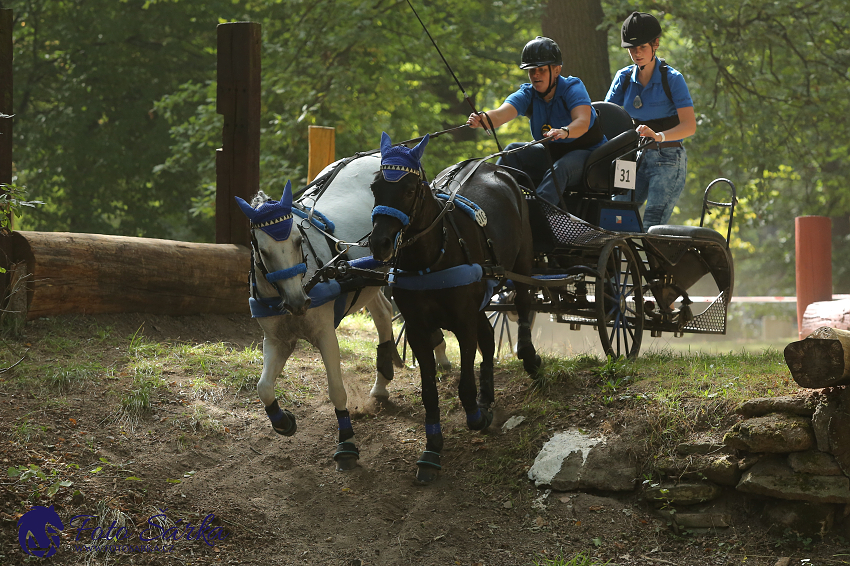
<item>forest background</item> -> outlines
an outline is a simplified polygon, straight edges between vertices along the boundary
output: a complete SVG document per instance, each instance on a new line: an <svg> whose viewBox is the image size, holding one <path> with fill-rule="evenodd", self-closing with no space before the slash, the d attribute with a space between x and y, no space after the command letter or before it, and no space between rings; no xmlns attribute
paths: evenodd
<svg viewBox="0 0 850 566"><path fill-rule="evenodd" d="M236 20L262 23L261 188L277 196L288 178L297 187L306 184L307 125L336 127L337 158L377 147L382 130L398 141L464 124L470 108L405 0L5 0L0 7L14 9L14 183L27 189L27 199L44 201L16 222L17 229L114 234L203 242L214 241L215 149L221 146L222 117L215 112L217 24ZM697 134L688 141L688 181L672 223L698 223L704 189L713 178L726 177L735 183L740 201L735 228L736 295L794 295L794 217L804 215L829 215L833 225L833 277L835 292L850 291L850 255L844 253L850 232L849 160L850 15L842 1L746 0L647 1L637 4L619 0L411 0L479 111L494 108L526 78L517 65L525 41L541 33L557 40L564 53L564 74L582 77L593 100L602 100L615 71L631 62L619 43L620 22L633 10L649 11L660 18L664 31L659 54L687 77L698 120ZM462 159L497 152L496 144L480 130L464 130L431 141L425 160L429 176ZM526 120L520 119L498 131L501 143L530 140Z"/></svg>

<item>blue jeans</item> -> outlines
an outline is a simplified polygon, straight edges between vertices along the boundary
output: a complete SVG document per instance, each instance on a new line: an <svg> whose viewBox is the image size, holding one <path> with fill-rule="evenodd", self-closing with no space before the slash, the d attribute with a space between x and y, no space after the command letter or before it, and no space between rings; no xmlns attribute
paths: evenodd
<svg viewBox="0 0 850 566"><path fill-rule="evenodd" d="M547 149L541 145L532 145L520 151L502 156L498 159L497 164L519 169L527 173L536 187L537 196L559 207L560 199L560 193L555 184L561 188L577 186L581 184L584 165L591 152L590 150L573 150L554 163L555 178L550 169L550 159ZM508 150L525 145L521 143L511 143L504 150Z"/></svg>
<svg viewBox="0 0 850 566"><path fill-rule="evenodd" d="M659 149L647 149L642 152L635 182L635 201L642 205L646 201L646 206L643 218L643 225L645 230L654 225L667 224L673 212L675 206L684 188L687 168L687 153L683 147L668 147ZM617 195L613 200L624 201L631 201L631 195Z"/></svg>

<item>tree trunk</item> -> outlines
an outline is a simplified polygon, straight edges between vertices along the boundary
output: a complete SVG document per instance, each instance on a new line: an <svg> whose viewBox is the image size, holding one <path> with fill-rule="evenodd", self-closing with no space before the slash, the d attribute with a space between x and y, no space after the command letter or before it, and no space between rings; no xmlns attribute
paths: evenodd
<svg viewBox="0 0 850 566"><path fill-rule="evenodd" d="M811 388L822 388L850 384L850 332L822 326L810 334L806 339L788 344L784 351L785 360L796 383L802 387Z"/></svg>
<svg viewBox="0 0 850 566"><path fill-rule="evenodd" d="M248 313L250 251L243 246L224 244L202 244L153 239L87 234L34 232L14 232L12 263L26 262L26 318L72 314L137 313L180 315L206 313ZM23 276L18 265L18 276Z"/></svg>
<svg viewBox="0 0 850 566"><path fill-rule="evenodd" d="M555 40L561 48L564 60L562 75L567 76L571 75L580 78L586 87L592 101L603 100L609 88L612 79L609 68L608 47L608 38L606 30L596 28L603 23L604 15L600 0L549 0L542 21L542 34Z"/></svg>

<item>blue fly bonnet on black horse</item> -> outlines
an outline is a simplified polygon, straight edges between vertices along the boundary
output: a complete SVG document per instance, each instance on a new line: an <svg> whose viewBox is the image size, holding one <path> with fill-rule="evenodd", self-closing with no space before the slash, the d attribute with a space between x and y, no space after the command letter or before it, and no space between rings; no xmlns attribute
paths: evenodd
<svg viewBox="0 0 850 566"><path fill-rule="evenodd" d="M381 162L380 169L384 179L389 182L394 183L401 181L407 174L416 174L424 183L424 172L420 161L430 138L429 133L412 149L402 145L393 146L389 135L383 132L381 139ZM372 214L372 221L374 222L375 215L387 215L397 219L406 227L409 223L409 217L403 212L395 208L380 205L374 207Z"/></svg>
<svg viewBox="0 0 850 566"><path fill-rule="evenodd" d="M427 133L420 142L412 149L402 145L393 146L389 135L383 132L381 139L381 171L385 180L392 182L398 182L407 174L416 174L420 179L424 178L424 172L421 165L421 158L431 136Z"/></svg>

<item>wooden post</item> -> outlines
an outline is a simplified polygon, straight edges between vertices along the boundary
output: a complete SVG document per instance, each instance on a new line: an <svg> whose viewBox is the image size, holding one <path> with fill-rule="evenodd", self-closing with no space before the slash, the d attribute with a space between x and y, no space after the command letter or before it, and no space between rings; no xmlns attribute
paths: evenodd
<svg viewBox="0 0 850 566"><path fill-rule="evenodd" d="M0 113L7 115L13 115L13 51L12 33L13 23L13 11L9 9L0 9ZM12 154L13 136L12 119L3 117L0 121L0 184L12 184Z"/></svg>
<svg viewBox="0 0 850 566"><path fill-rule="evenodd" d="M260 101L261 79L261 25L253 22L220 23L217 28L217 113L224 115L223 145L216 153L216 243L249 245L248 221L235 202L235 195L249 200L259 189Z"/></svg>
<svg viewBox="0 0 850 566"><path fill-rule="evenodd" d="M806 309L812 302L832 300L831 236L831 219L823 216L805 216L795 218L796 260L796 282L798 333L800 339L806 338L802 334L802 324Z"/></svg>
<svg viewBox="0 0 850 566"><path fill-rule="evenodd" d="M308 126L308 147L309 151L308 164L308 183L312 181L323 169L335 161L335 129L331 127L312 126Z"/></svg>
<svg viewBox="0 0 850 566"><path fill-rule="evenodd" d="M13 25L13 9L0 9L0 113L10 116L14 114L13 105L13 43L12 39ZM12 183L12 174L13 122L12 118L0 118L0 184L8 185ZM0 273L0 309L6 308L12 285L11 272ZM10 236L0 234L0 262L7 265L14 254L14 246ZM14 217L9 208L0 210L0 214L4 215L8 221L9 230L13 228ZM0 187L0 195L7 192L4 188Z"/></svg>

